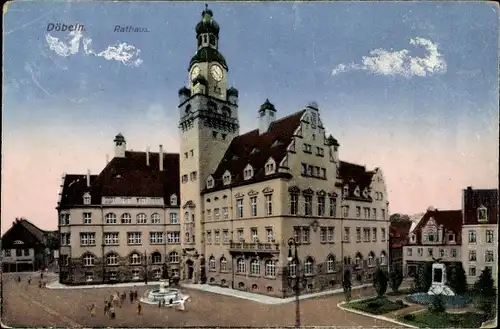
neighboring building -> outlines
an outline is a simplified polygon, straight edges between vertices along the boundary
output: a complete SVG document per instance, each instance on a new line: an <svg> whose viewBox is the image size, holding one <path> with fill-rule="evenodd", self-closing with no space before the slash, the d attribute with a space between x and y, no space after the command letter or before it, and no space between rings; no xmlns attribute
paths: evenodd
<svg viewBox="0 0 500 329"><path fill-rule="evenodd" d="M390 248L390 270L399 270L403 272L404 267L403 256L403 248L408 242L409 234L412 222L408 220L403 221L390 222L389 244Z"/></svg>
<svg viewBox="0 0 500 329"><path fill-rule="evenodd" d="M99 175L65 175L59 206L62 262L65 267L64 277L66 282L143 280L146 267L149 279L160 278L163 262L174 275L197 282L207 280L209 284L282 297L292 294L287 278L300 273L308 278L306 288L311 292L339 287L344 271L349 270L355 282L369 281L377 264L386 268L389 262L388 246L389 222L387 192L381 169L367 171L365 167L339 160L339 144L335 138L326 135L317 103L311 103L304 109L278 120L275 106L267 99L259 110L259 128L239 136L238 91L227 85L228 65L218 49L219 27L209 9L205 9L196 28L197 51L189 63L189 88L183 87L179 90L180 132L180 154L163 154L126 151L125 137L118 135L115 139L115 156ZM299 264L288 264L288 240L293 237L298 242Z"/></svg>
<svg viewBox="0 0 500 329"><path fill-rule="evenodd" d="M46 268L54 258L47 242L49 236L54 233L50 231L45 231L39 228L24 218L16 218L11 227L2 237L2 266L3 272L11 272L34 271Z"/></svg>
<svg viewBox="0 0 500 329"><path fill-rule="evenodd" d="M496 283L498 268L498 189L474 189L468 187L462 192L463 202L462 213L463 211L462 242L462 262L467 275L468 284L474 284L485 267L489 267Z"/></svg>
<svg viewBox="0 0 500 329"><path fill-rule="evenodd" d="M405 276L411 276L415 275L419 264L427 262L434 262L435 259L440 259L443 263L448 264L462 261L461 260L462 226L462 214L461 210L440 210L429 208L422 218L409 234L409 239L408 244L403 247L403 261L405 268Z"/></svg>
<svg viewBox="0 0 500 329"><path fill-rule="evenodd" d="M180 245L179 204L179 154L165 154L160 145L160 152L138 152L126 151L126 139L120 134L115 137L115 156L98 175L64 175L58 208L59 213L60 249L59 261L61 282L74 283L129 281L161 278L164 262L170 263L170 275L178 275L182 251Z"/></svg>

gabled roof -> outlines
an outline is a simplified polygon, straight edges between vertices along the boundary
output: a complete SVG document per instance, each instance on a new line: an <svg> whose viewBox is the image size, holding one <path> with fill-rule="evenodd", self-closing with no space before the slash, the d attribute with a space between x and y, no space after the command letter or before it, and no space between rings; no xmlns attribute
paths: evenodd
<svg viewBox="0 0 500 329"><path fill-rule="evenodd" d="M250 163L254 169L254 174L253 178L247 181L254 183L262 180L266 178L264 168L266 162L272 156L278 165L287 153L287 147L292 140L293 134L295 130L300 124L301 118L305 111L304 109L291 115L275 121L271 123L267 132L260 134L258 129L253 130L245 134L235 137L232 141L216 170L212 175L215 181L214 188L205 190L207 191L225 188L222 184L222 176L227 169L232 175L231 185L244 183L243 170ZM270 176L277 177L283 176L278 173Z"/></svg>
<svg viewBox="0 0 500 329"><path fill-rule="evenodd" d="M19 225L22 227L31 234L41 243L43 243L45 235L51 231L45 231L39 228L35 225L29 221L23 218L16 218L13 222L11 228L4 233L3 237L8 236L9 234L15 226Z"/></svg>
<svg viewBox="0 0 500 329"><path fill-rule="evenodd" d="M344 196L346 198L352 198L359 199L372 200L369 194L367 198L363 197L363 190L370 187L374 173L373 171L367 171L365 166L360 165L342 161L340 161L339 172L339 177L342 181L342 186L348 185L349 187L348 195ZM355 190L359 185L360 191L360 196L358 197L354 195Z"/></svg>
<svg viewBox="0 0 500 329"><path fill-rule="evenodd" d="M483 224L498 224L498 189L473 189L470 187L464 190L463 189L464 205L464 224L467 225L473 224L474 225L480 224L477 217L477 209L482 206L486 207L487 211L488 222Z"/></svg>
<svg viewBox="0 0 500 329"><path fill-rule="evenodd" d="M430 219L433 218L438 226L443 226L444 232L451 230L457 235L457 242L459 243L460 241L458 237L461 235L462 221L462 210L439 210L428 210L424 215L413 231L416 235L417 244L422 244L422 230L427 224Z"/></svg>
<svg viewBox="0 0 500 329"><path fill-rule="evenodd" d="M180 188L179 167L179 154L164 153L163 157L164 171L159 171L159 153L149 152L149 167L146 161L146 152L126 151L123 158L117 157L113 158L101 172L99 175L91 175L90 179L91 187L87 187L86 175L66 175L62 192L60 207L64 207L83 204L83 194L90 191L91 197L91 204L96 205L100 205L102 196L153 197L164 197L165 204L170 204L169 196L173 194L179 195Z"/></svg>

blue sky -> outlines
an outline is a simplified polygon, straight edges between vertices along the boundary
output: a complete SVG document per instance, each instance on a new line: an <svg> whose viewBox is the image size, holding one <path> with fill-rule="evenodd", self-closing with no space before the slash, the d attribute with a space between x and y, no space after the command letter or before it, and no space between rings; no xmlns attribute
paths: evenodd
<svg viewBox="0 0 500 329"><path fill-rule="evenodd" d="M460 207L460 189L469 185L485 187L498 179L498 6L483 2L385 2L249 3L209 2L220 28L220 50L228 62L230 84L240 90L240 132L256 128L257 108L268 98L276 105L279 117L291 114L312 100L319 102L324 125L341 143L341 159L383 169L388 185L392 211L417 212L431 204L439 208ZM60 177L63 172L98 172L104 164L105 154L112 154L112 138L118 132L122 132L133 150L163 144L171 151L178 151L177 90L187 83L189 60L196 50L195 26L205 5L201 2L67 2L23 2L10 3L4 18L4 60L3 163L2 224L17 216L25 216L43 226L56 227L55 209ZM77 39L66 32L47 32L47 24L58 23L83 23L86 29ZM149 33L113 33L115 25L149 28ZM79 49L67 57L57 53L72 39L79 42ZM125 43L129 51L111 53L109 46L122 50ZM129 53L130 61L118 60ZM85 52L83 43L92 39Z"/></svg>

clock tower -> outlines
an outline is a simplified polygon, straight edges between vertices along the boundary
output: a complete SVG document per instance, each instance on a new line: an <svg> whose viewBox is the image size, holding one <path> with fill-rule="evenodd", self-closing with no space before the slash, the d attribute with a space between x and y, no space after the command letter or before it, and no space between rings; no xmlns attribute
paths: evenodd
<svg viewBox="0 0 500 329"><path fill-rule="evenodd" d="M180 120L179 127L181 140L180 161L180 170L181 212L180 216L181 230L181 244L186 256L185 262L189 262L181 270L185 279L199 280L200 270L197 266L203 264L203 257L196 258L196 254L206 256L204 251L203 222L204 211L201 193L206 187L207 177L214 172L234 137L238 136L239 132L238 111L238 91L232 87L228 89L227 84L228 67L224 57L219 51L219 26L213 18L213 12L206 6L201 15L201 20L195 27L197 50L189 62L188 73L188 87L184 86L179 91L180 102L179 107Z"/></svg>

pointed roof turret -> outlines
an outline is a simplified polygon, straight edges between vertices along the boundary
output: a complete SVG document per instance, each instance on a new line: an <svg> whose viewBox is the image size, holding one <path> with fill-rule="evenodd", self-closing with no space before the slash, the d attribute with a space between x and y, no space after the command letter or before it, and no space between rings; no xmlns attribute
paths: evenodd
<svg viewBox="0 0 500 329"><path fill-rule="evenodd" d="M270 99L266 99L265 103L261 105L260 110L259 108L259 113L266 112L264 111L269 110L273 112L276 112L275 106L268 100Z"/></svg>

